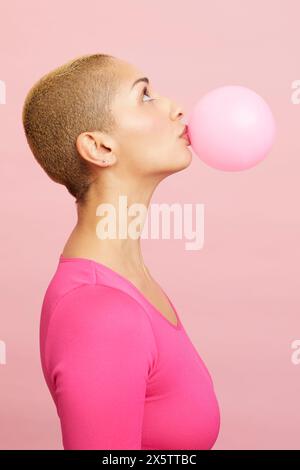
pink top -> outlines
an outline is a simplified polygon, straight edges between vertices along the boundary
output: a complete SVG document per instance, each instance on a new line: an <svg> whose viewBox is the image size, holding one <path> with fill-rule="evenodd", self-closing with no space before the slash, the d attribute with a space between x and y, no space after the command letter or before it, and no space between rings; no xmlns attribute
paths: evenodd
<svg viewBox="0 0 300 470"><path fill-rule="evenodd" d="M60 419L64 449L153 449L158 450L211 449L219 435L220 415L212 379L203 361L187 335L174 306L163 290L177 317L177 325L173 324L156 309L133 283L108 267L93 260L82 258L67 258L60 255L58 266L45 293L40 320L40 350L43 373Z"/></svg>

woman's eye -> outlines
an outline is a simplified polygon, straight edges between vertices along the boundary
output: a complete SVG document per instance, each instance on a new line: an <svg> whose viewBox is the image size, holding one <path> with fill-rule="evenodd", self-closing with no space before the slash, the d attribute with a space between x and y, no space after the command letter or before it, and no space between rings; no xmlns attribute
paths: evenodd
<svg viewBox="0 0 300 470"><path fill-rule="evenodd" d="M150 101L154 99L155 98L151 98L149 95L149 89L148 91L147 87L144 87L142 95L142 97L147 96L151 99L147 101Z"/></svg>

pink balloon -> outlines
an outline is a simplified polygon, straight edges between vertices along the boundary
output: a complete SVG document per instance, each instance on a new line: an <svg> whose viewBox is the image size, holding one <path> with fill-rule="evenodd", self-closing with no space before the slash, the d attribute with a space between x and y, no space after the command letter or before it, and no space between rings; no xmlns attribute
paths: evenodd
<svg viewBox="0 0 300 470"><path fill-rule="evenodd" d="M236 171L248 169L254 166L264 159L273 144L275 133L275 123L273 115L267 103L256 93L252 90L242 86L224 86L213 90L204 95L197 103L188 119L188 134L192 148L202 161L214 168L226 171Z"/></svg>

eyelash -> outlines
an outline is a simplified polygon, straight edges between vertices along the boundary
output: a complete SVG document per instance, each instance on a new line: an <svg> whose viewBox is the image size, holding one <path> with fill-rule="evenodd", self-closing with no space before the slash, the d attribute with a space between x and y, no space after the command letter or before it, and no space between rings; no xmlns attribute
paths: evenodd
<svg viewBox="0 0 300 470"><path fill-rule="evenodd" d="M143 98L145 94L147 96L152 99L148 100L149 101L151 101L155 99L150 97L152 96L149 95L149 91L147 86L145 86L142 93L142 98ZM147 95L146 93L147 91Z"/></svg>

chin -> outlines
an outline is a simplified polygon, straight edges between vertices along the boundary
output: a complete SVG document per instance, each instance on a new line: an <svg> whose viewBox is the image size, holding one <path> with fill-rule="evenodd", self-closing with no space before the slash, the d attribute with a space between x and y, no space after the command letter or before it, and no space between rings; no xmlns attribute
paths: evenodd
<svg viewBox="0 0 300 470"><path fill-rule="evenodd" d="M163 168L162 168L157 172L164 176L165 177L172 175L174 173L176 173L185 169L191 164L193 156L191 150L190 150L187 145L184 150L179 153L178 152L175 156L173 152L171 159L169 157L169 161L167 166L166 163Z"/></svg>
<svg viewBox="0 0 300 470"><path fill-rule="evenodd" d="M189 147L187 146L186 146L184 151L179 154L177 159L176 160L176 167L177 167L175 171L179 171L184 169L188 167L191 164L193 156L191 151Z"/></svg>

